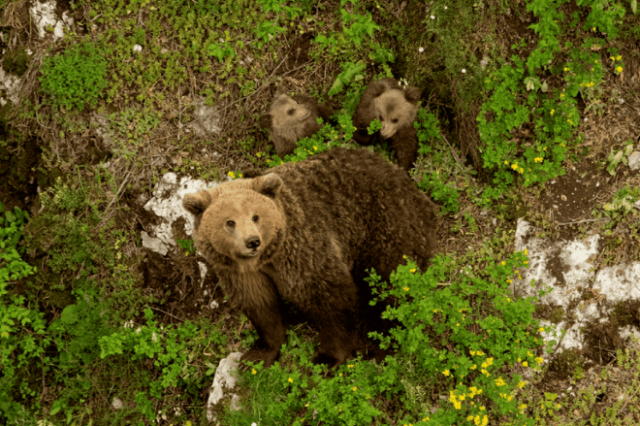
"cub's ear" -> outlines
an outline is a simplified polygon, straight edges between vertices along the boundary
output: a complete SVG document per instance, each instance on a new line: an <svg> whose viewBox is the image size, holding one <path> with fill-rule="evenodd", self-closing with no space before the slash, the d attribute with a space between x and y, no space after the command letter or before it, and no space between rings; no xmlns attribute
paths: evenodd
<svg viewBox="0 0 640 426"><path fill-rule="evenodd" d="M271 114L266 114L262 115L259 120L259 126L264 129L270 129L272 126L272 118Z"/></svg>
<svg viewBox="0 0 640 426"><path fill-rule="evenodd" d="M208 191L204 190L196 193L186 194L183 199L183 205L184 209L191 213L196 217L202 214L207 208L211 203L212 199L211 195Z"/></svg>
<svg viewBox="0 0 640 426"><path fill-rule="evenodd" d="M404 91L405 95L405 99L410 102L416 104L420 99L421 95L421 91L419 88L415 87L407 87Z"/></svg>
<svg viewBox="0 0 640 426"><path fill-rule="evenodd" d="M278 174L272 173L254 179L254 189L258 192L266 196L271 198L275 198L282 184L282 180Z"/></svg>
<svg viewBox="0 0 640 426"><path fill-rule="evenodd" d="M383 81L382 82L381 80L370 83L368 90L372 97L377 97L381 95L385 92L386 88L386 86Z"/></svg>

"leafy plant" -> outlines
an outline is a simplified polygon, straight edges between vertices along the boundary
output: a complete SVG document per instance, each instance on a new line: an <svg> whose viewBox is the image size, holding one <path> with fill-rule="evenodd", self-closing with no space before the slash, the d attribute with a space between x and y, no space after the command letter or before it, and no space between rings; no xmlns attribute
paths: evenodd
<svg viewBox="0 0 640 426"><path fill-rule="evenodd" d="M525 249L524 253L516 253L500 263L489 263L485 270L476 272L468 268L458 274L453 274L452 258L437 256L429 269L421 273L410 259L391 276L390 288L385 287L378 276L372 274L369 280L378 295L374 302L391 298L392 302L382 316L399 322L399 326L391 330L390 336L373 333L385 349L391 347L398 351L397 360L413 367L400 381L407 380L405 387L412 386L411 378L420 377L420 381L439 382L442 388L440 392L448 394L448 404L432 411L428 402L418 399L405 399L407 410L413 414L414 422L420 417L427 416L426 424L451 425L473 421L477 424L487 424L488 419L507 415L519 424L534 425L534 420L525 414L526 407L518 403L518 394L527 383L519 373L505 373L504 367L519 365L524 368L539 369L544 358L535 355L536 349L543 345L543 340L536 333L546 330L531 316L534 310L533 298L514 299L509 290L510 283L528 263Z"/></svg>
<svg viewBox="0 0 640 426"><path fill-rule="evenodd" d="M634 146L632 141L628 141L630 142L625 143L625 148L616 152L612 149L607 159L609 163L606 169L608 173L615 177L616 172L616 168L619 163L628 164L628 158L633 151Z"/></svg>
<svg viewBox="0 0 640 426"><path fill-rule="evenodd" d="M344 87L348 86L351 82L355 82L363 80L364 76L362 72L365 70L366 66L363 62L354 63L348 62L342 65L343 70L337 77L329 91L327 96L332 96L342 91Z"/></svg>
<svg viewBox="0 0 640 426"><path fill-rule="evenodd" d="M91 107L95 107L104 90L108 85L105 77L107 70L107 64L105 59L94 44L88 41L72 46L62 53L52 57L45 58L41 72L42 74L40 78L42 92L49 97L50 104L68 109L75 108L84 110L86 104Z"/></svg>

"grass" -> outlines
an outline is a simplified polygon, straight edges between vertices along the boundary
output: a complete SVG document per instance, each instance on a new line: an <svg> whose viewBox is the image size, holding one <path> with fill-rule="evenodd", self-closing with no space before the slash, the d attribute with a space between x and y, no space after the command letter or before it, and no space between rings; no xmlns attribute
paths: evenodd
<svg viewBox="0 0 640 426"><path fill-rule="evenodd" d="M634 127L623 119L633 115L636 89L628 82L638 63L638 17L630 4L541 0L521 2L468 1L404 2L357 0L249 1L141 1L100 0L73 2L77 24L55 45L29 40L19 25L3 29L5 40L22 40L4 55L3 69L24 78L20 105L9 103L0 110L0 168L5 171L0 198L0 420L8 424L76 425L165 424L206 424L204 402L217 363L232 351L245 350L256 337L245 318L225 303L223 290L213 278L203 281L191 241L177 231L178 248L163 259L142 249L141 231L148 232L158 220L141 208L160 177L169 171L215 181L250 166L263 169L306 158L337 146L352 147L352 115L368 80L390 76L404 79L424 90L417 123L421 154L411 175L417 186L441 205L441 255L427 272L401 266L388 286L375 286L377 297L395 300L386 314L398 327L378 340L389 351L376 364L362 356L330 375L311 363L317 333L304 323L290 327L279 363L267 370L256 365L241 377L238 389L244 410L230 413L222 404L215 413L227 425L396 424L485 424L572 425L638 424L639 355L634 349L611 348L612 365L589 366L580 355L569 351L547 363L550 356L539 335L545 309L534 310L533 300L513 297L507 285L527 263L527 253L512 253L516 219L524 218L540 229L540 236L557 237L562 233L542 204L551 180L587 163L611 178L588 217L607 220L577 224L572 235L602 234L606 241L594 268L640 261L638 211L629 207L640 198L638 177L628 172L627 157L638 148ZM338 107L335 126L328 125L285 158L278 158L257 123L278 83ZM218 108L220 133L197 134L189 127L201 103ZM630 306L616 306L619 324L638 324ZM393 161L393 155L384 144L372 149ZM14 23L18 9L2 2ZM554 319L567 314L547 308Z"/></svg>

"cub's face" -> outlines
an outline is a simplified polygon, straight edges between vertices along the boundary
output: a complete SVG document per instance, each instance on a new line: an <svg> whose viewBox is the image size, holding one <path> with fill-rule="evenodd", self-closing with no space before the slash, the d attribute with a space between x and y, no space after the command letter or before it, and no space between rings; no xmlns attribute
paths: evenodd
<svg viewBox="0 0 640 426"><path fill-rule="evenodd" d="M307 119L310 119L311 111L305 104L296 102L294 99L284 94L277 94L272 102L268 113L262 116L259 123L262 128L274 130L279 133L285 133L294 132L298 129L303 129Z"/></svg>
<svg viewBox="0 0 640 426"><path fill-rule="evenodd" d="M384 138L390 138L402 127L409 125L413 125L417 111L417 102L419 98L419 90L414 88L403 90L387 90L379 96L374 99L374 107L376 116L382 124L381 135ZM416 97L413 90L410 93L410 89L415 89L418 93Z"/></svg>
<svg viewBox="0 0 640 426"><path fill-rule="evenodd" d="M297 126L303 123L310 115L310 111L304 104L300 104L290 97L285 94L280 95L274 100L270 109L270 114L272 118L272 125L274 129L288 128Z"/></svg>
<svg viewBox="0 0 640 426"><path fill-rule="evenodd" d="M273 181L282 182L277 175L272 174L252 179L245 179L224 183L213 189L186 195L183 201L183 206L196 217L196 226L194 238L198 247L208 259L214 256L213 251L230 258L237 262L245 262L251 259L258 259L273 244L284 227L284 218L274 201L275 194L273 186Z"/></svg>

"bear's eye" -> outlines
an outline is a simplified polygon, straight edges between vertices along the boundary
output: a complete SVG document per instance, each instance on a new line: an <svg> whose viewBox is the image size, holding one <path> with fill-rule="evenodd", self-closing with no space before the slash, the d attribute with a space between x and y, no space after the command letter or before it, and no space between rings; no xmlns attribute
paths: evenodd
<svg viewBox="0 0 640 426"><path fill-rule="evenodd" d="M295 109L289 109L287 112L288 115L290 116L294 115L295 111Z"/></svg>
<svg viewBox="0 0 640 426"><path fill-rule="evenodd" d="M252 219L255 223L256 222L259 220L259 216L258 215L254 215Z"/></svg>
<svg viewBox="0 0 640 426"><path fill-rule="evenodd" d="M398 123L399 120L397 119L393 119L392 122L392 123L396 124L394 123Z"/></svg>
<svg viewBox="0 0 640 426"><path fill-rule="evenodd" d="M227 226L232 228L235 227L235 221L231 220L227 221L226 224Z"/></svg>

